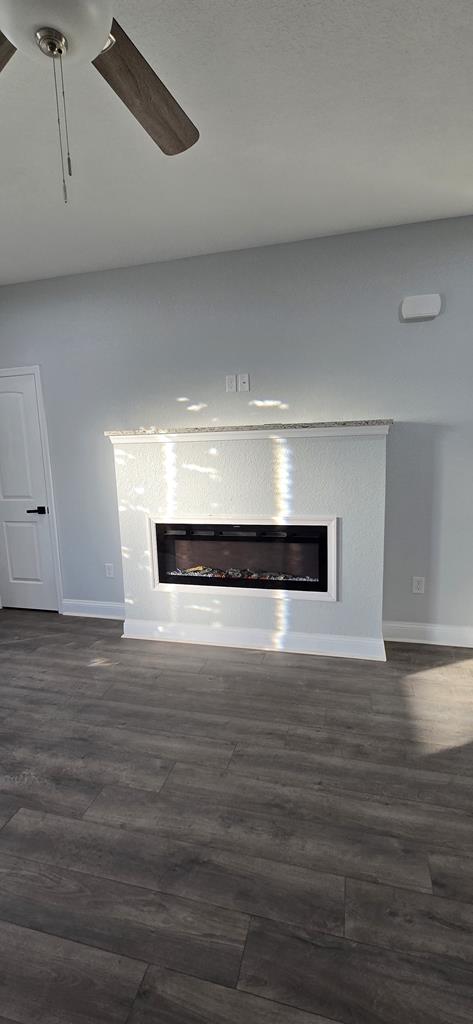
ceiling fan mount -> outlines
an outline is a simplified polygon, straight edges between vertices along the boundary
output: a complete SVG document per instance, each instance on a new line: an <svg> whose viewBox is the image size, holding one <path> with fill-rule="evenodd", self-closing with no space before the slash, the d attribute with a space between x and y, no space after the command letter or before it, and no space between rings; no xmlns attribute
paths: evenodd
<svg viewBox="0 0 473 1024"><path fill-rule="evenodd" d="M35 33L36 42L42 53L51 58L56 59L65 55L68 49L68 44L66 36L56 29L46 27L37 30Z"/></svg>

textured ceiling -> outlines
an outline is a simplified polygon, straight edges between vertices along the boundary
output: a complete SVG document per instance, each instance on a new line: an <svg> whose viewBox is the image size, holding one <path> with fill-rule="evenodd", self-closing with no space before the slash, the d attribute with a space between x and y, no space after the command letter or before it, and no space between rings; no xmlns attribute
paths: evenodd
<svg viewBox="0 0 473 1024"><path fill-rule="evenodd" d="M468 0L272 0L116 0L115 15L199 127L202 139L186 155L165 158L91 66L66 67L74 173L69 207L62 205L51 71L17 54L0 76L0 283L45 277L413 221L473 213L473 6Z"/></svg>

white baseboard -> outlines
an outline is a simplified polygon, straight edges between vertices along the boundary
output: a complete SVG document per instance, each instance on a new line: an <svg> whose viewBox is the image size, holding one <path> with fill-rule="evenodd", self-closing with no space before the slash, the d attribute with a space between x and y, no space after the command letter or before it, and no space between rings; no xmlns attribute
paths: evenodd
<svg viewBox="0 0 473 1024"><path fill-rule="evenodd" d="M219 646L306 654L385 661L386 657L383 640L376 638L322 634L294 633L283 635L270 630L252 629L244 629L236 627L208 627L194 624L185 626L174 623L167 623L129 618L124 621L124 636L128 638L201 644Z"/></svg>
<svg viewBox="0 0 473 1024"><path fill-rule="evenodd" d="M280 650L288 652L385 661L386 657L382 639L325 634L292 633L285 636L266 630L247 630L231 627L217 629L196 625L183 626L173 623L160 623L150 620L126 619L124 626L124 636L131 638L203 644L265 650ZM473 647L473 627L394 621L384 621L383 626L384 640L397 642L416 643L469 648ZM62 614L66 615L125 620L125 604L120 602L109 602L63 599L60 610Z"/></svg>
<svg viewBox="0 0 473 1024"><path fill-rule="evenodd" d="M443 625L439 624L385 621L383 625L384 640L411 643L431 644L443 646L466 647L473 647L473 627Z"/></svg>
<svg viewBox="0 0 473 1024"><path fill-rule="evenodd" d="M123 620L125 616L125 605L121 602L109 602L78 600L63 598L61 605L60 612L65 615L69 615Z"/></svg>

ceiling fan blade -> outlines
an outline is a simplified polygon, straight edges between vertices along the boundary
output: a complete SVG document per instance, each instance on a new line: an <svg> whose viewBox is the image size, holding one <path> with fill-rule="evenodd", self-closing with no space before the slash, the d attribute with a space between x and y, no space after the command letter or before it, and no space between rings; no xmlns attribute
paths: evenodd
<svg viewBox="0 0 473 1024"><path fill-rule="evenodd" d="M92 63L134 116L166 155L174 155L189 149L199 138L198 130L117 22L113 19L111 33L115 40L114 45L102 52Z"/></svg>
<svg viewBox="0 0 473 1024"><path fill-rule="evenodd" d="M1 72L16 51L16 47L12 45L5 35L0 31L0 70Z"/></svg>

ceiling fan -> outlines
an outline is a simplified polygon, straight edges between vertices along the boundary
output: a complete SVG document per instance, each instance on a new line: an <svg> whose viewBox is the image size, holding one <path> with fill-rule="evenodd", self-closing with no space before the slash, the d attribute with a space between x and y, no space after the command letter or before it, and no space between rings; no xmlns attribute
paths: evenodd
<svg viewBox="0 0 473 1024"><path fill-rule="evenodd" d="M189 149L199 138L198 130L113 16L113 0L0 0L0 44L0 72L5 68L17 49L33 57L53 58L53 64L60 63L67 138L67 119L62 68L62 59L67 56L67 61L90 61L166 156L175 155ZM58 121L62 146L58 92L54 66Z"/></svg>

